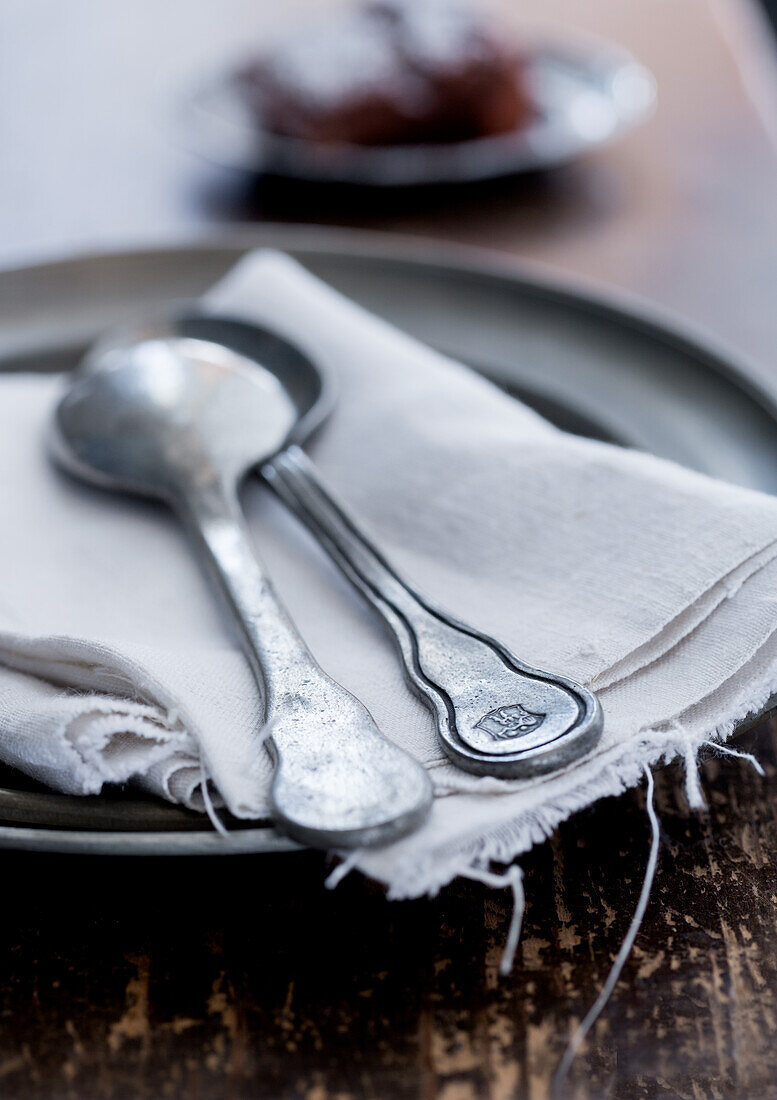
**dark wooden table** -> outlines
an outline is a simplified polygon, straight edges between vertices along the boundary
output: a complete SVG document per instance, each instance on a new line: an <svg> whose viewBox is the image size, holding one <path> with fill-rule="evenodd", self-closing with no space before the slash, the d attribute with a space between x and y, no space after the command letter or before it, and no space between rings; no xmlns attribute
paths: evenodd
<svg viewBox="0 0 777 1100"><path fill-rule="evenodd" d="M170 862L0 855L4 898L0 908L0 1095L9 1098L235 1097L542 1098L574 1023L594 999L627 927L638 893L649 841L643 793L633 792L579 815L523 861L529 903L516 967L508 980L496 976L510 910L503 895L458 882L432 900L388 904L377 886L351 877L333 894L321 888L325 861L319 855ZM174 112L177 92L201 68L217 65L274 21L277 5L246 0L111 3L8 0L0 9L0 262L169 236L221 221L279 219L377 227L482 244L647 296L716 333L777 382L777 159L769 128L777 128L777 83L767 30L744 0L586 0L530 0L520 14L576 25L623 42L655 69L661 91L658 115L638 133L588 161L550 175L454 192L376 196L249 182L200 163L177 145ZM765 781L743 764L708 762L702 769L710 812L689 815L674 768L658 776L657 801L663 831L659 873L642 931L618 988L572 1072L569 1097L774 1098L777 1087L777 730L762 728L744 739L768 769Z"/></svg>

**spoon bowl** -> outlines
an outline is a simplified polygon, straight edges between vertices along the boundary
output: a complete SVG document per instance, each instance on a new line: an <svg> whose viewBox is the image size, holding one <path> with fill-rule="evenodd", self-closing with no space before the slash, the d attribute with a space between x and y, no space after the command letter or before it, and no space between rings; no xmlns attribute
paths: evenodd
<svg viewBox="0 0 777 1100"><path fill-rule="evenodd" d="M278 334L257 324L206 309L198 302L180 301L148 316L140 316L110 330L93 344L80 364L79 374L91 373L125 363L134 356L137 345L150 341L170 343L182 338L206 342L234 353L251 372L257 370L273 376L282 386L295 408L297 420L290 433L288 443L300 443L319 426L332 410L335 398L335 388L331 374L314 362L298 347Z"/></svg>
<svg viewBox="0 0 777 1100"><path fill-rule="evenodd" d="M305 438L327 415L333 402L330 381L297 348L264 329L224 317L181 309L117 329L93 346L81 367L80 375L100 375L100 385L75 383L56 411L54 444L57 459L81 477L103 485L168 500L176 495L181 477L189 478L193 470L215 467L235 479L295 441Z"/></svg>
<svg viewBox="0 0 777 1100"><path fill-rule="evenodd" d="M246 367L243 359L228 349L186 336L166 341L151 339L136 345L125 363L76 384L57 408L55 441L60 461L82 477L102 485L169 500L177 495L183 480L216 468L229 478L239 478L250 466L281 448L298 419L294 405L278 380L268 373Z"/></svg>

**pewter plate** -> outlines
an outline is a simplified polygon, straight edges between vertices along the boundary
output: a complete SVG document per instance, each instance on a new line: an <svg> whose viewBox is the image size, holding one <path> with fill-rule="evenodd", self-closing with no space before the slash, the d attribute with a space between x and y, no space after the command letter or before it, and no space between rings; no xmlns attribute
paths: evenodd
<svg viewBox="0 0 777 1100"><path fill-rule="evenodd" d="M529 124L514 132L462 142L379 147L310 142L285 137L257 128L232 78L220 76L199 87L182 105L182 123L189 145L213 162L233 168L301 180L385 187L464 183L550 167L567 162L633 128L650 114L655 101L655 83L650 73L623 50L589 39L579 44L538 44L528 51L526 78L538 111Z"/></svg>
<svg viewBox="0 0 777 1100"><path fill-rule="evenodd" d="M87 344L105 327L167 299L197 296L219 278L246 250L263 244L287 250L320 277L380 315L489 376L566 429L648 450L703 472L770 493L777 493L777 401L766 380L725 352L630 303L627 307L516 271L515 265L474 252L371 234L273 227L193 244L83 257L0 273L0 371L66 371L76 364ZM299 846L277 834L268 822L227 821L232 834L225 840L203 826L203 817L122 790L96 798L69 798L35 786L16 772L0 772L0 847L113 854L229 854L296 850Z"/></svg>

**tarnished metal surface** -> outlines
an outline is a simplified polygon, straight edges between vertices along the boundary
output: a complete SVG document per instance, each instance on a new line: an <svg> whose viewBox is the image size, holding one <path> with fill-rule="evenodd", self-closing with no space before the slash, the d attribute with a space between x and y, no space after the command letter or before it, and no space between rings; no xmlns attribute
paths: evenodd
<svg viewBox="0 0 777 1100"><path fill-rule="evenodd" d="M388 842L418 826L431 806L431 786L424 770L412 758L382 737L367 709L320 669L286 613L250 545L237 498L237 487L246 470L279 448L298 419L294 402L276 376L256 370L227 348L188 336L157 337L106 351L104 369L83 373L62 400L56 414L56 457L70 472L94 483L163 499L184 519L242 630L246 653L264 697L265 714L256 716L270 725L268 745L277 763L271 793L277 822L291 836L311 845L340 848Z"/></svg>
<svg viewBox="0 0 777 1100"><path fill-rule="evenodd" d="M498 642L461 623L423 599L394 570L322 485L312 465L298 447L292 447L264 467L263 474L285 502L304 520L338 564L394 632L410 683L433 708L441 741L449 757L460 767L478 774L511 777L530 775L562 766L592 747L601 735L602 713L593 694L565 677L542 672L520 662Z"/></svg>
<svg viewBox="0 0 777 1100"><path fill-rule="evenodd" d="M274 457L261 470L269 483L311 530L390 627L398 643L409 683L433 709L441 742L451 761L472 773L516 778L561 767L590 749L601 735L602 715L594 694L563 676L539 671L513 657L502 645L427 603L394 571L323 486L314 466L291 440L300 441L329 411L331 389L320 367L285 339L256 325L200 310L196 304L183 304L106 336L84 362L86 371L108 370L131 359L148 370L147 388L159 388L163 359L175 349L217 364L228 361L238 377L252 380L248 417L243 408L220 399L217 411L199 415L197 445L204 429L214 435L219 452L215 465L227 471L228 485L233 488L251 456ZM222 482L206 493L198 477L197 515L192 516L192 472L207 466L210 456L197 453L186 443L175 481L185 487L166 494L180 511L183 499L192 529L205 535L206 548L233 578L230 598L235 601L235 588L250 588L253 558L244 538L237 542L234 501L229 518L222 517ZM288 647L288 631L277 637L275 615L263 611L250 651L259 653L261 663L278 667L277 654L288 671L285 686L291 692L299 655ZM155 471L170 468L168 439L162 434L163 452L136 445L130 457L148 459ZM280 762L274 796L287 806L288 764ZM240 607L247 615L258 597L249 591L238 593ZM112 475L127 486L128 458L123 455ZM318 700L320 713L327 714L334 701L325 691ZM272 736L276 745L290 736L297 745L297 734L285 728ZM397 798L390 769L385 778L387 798ZM318 774L334 760L324 751L315 766ZM294 729L310 720L303 712L289 720ZM301 776L294 775L293 790L308 789ZM151 474L158 495L161 472ZM148 475L144 465L142 491L147 491ZM273 698L268 698L268 714L276 713ZM243 423L250 425L247 437L242 438ZM316 819L311 802L309 821ZM305 759L301 749L294 759Z"/></svg>

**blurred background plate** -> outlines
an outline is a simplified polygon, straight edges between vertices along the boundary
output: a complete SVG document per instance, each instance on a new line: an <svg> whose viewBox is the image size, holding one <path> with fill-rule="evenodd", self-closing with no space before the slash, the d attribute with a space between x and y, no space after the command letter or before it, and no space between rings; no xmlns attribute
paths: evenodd
<svg viewBox="0 0 777 1100"><path fill-rule="evenodd" d="M540 278L487 254L373 234L279 226L240 232L220 241L91 256L0 272L0 371L67 371L75 366L89 342L106 326L167 299L194 296L206 290L250 248L266 245L287 250L314 273L376 313L481 372L567 430L647 450L711 475L770 493L777 493L777 403L773 394L725 352L632 304L627 306ZM202 816L121 789L97 798L70 798L39 788L14 771L0 773L0 847L116 854L220 854L293 850L299 846L276 834L269 822L225 820L232 833L226 840L215 834Z"/></svg>
<svg viewBox="0 0 777 1100"><path fill-rule="evenodd" d="M526 126L506 134L459 142L397 146L368 146L310 142L258 130L233 78L224 75L199 87L182 106L182 122L190 147L217 164L256 173L312 181L386 187L466 183L551 167L572 160L630 129L649 116L655 102L655 83L650 73L623 50L591 40L575 47L540 44L528 49L526 80L537 108L537 116Z"/></svg>

